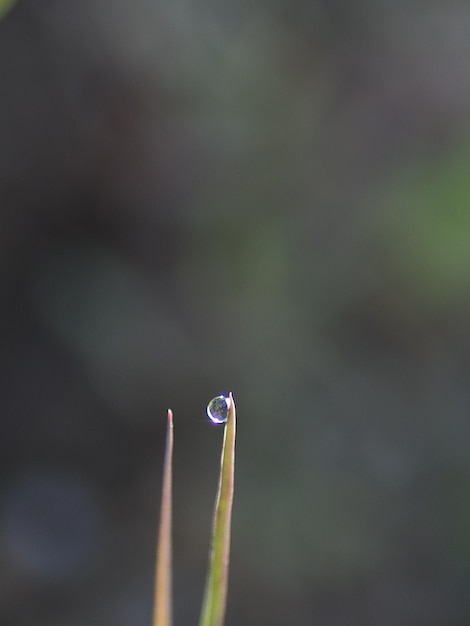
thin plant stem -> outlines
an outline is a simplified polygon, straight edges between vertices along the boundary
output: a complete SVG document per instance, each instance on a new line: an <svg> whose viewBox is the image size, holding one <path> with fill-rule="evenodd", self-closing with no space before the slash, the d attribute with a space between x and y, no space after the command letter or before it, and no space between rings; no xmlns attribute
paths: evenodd
<svg viewBox="0 0 470 626"><path fill-rule="evenodd" d="M160 517L157 548L154 601L153 626L172 626L172 541L171 535L172 513L172 468L173 446L173 414L169 408L168 413L166 444L164 462Z"/></svg>

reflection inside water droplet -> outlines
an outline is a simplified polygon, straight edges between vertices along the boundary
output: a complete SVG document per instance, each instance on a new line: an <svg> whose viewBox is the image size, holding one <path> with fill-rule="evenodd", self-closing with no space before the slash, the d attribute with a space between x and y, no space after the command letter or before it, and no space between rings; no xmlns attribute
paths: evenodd
<svg viewBox="0 0 470 626"><path fill-rule="evenodd" d="M229 398L221 395L212 399L209 403L207 407L207 414L209 418L212 422L218 424L227 422L229 402Z"/></svg>

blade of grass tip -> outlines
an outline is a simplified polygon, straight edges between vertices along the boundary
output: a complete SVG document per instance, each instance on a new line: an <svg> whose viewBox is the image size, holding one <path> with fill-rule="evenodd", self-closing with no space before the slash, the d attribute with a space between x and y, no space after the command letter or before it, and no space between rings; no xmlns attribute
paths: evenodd
<svg viewBox="0 0 470 626"><path fill-rule="evenodd" d="M160 519L158 535L156 565L153 622L153 626L171 626L172 622L172 553L171 527L172 509L172 468L173 446L173 416L172 411L168 410L167 432L163 474Z"/></svg>
<svg viewBox="0 0 470 626"><path fill-rule="evenodd" d="M209 568L199 626L223 626L225 615L228 580L228 572L230 552L231 517L233 499L236 425L236 409L232 394L230 392L227 421L225 425L218 490L215 506L212 531Z"/></svg>

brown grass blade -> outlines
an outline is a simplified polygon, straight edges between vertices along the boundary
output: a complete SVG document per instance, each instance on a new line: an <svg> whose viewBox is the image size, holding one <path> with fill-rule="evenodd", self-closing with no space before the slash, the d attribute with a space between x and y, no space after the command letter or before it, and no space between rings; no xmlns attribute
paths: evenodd
<svg viewBox="0 0 470 626"><path fill-rule="evenodd" d="M169 408L168 415L166 445L164 463L161 504L156 563L153 623L153 626L172 626L172 542L171 535L172 513L172 468L173 446L173 414Z"/></svg>

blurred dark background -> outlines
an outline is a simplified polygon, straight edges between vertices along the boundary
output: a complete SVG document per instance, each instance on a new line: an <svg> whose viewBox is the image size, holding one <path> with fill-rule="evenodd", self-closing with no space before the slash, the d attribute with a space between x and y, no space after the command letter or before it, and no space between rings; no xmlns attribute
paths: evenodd
<svg viewBox="0 0 470 626"><path fill-rule="evenodd" d="M238 406L237 476L227 625L468 626L470 615L470 3L463 1L276 0L271 2L179 0L23 0L0 21L0 623L5 626L150 626L155 542L167 407L175 412L175 626L198 623L223 429L207 424L204 407L213 396L233 390Z"/></svg>

